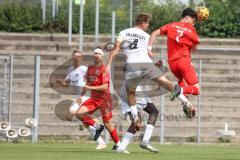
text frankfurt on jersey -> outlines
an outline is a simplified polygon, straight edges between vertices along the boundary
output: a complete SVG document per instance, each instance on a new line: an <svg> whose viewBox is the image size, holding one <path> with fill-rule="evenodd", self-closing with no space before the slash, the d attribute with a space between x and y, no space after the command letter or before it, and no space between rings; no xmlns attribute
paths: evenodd
<svg viewBox="0 0 240 160"><path fill-rule="evenodd" d="M126 36L131 37L132 37L139 39L143 40L147 39L143 36L138 34L126 33Z"/></svg>

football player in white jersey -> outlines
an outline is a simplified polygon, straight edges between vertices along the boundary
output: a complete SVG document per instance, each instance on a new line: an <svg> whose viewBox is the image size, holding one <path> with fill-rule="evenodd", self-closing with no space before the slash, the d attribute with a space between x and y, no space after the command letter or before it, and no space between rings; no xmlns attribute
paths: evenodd
<svg viewBox="0 0 240 160"><path fill-rule="evenodd" d="M146 90L143 85L138 85L136 89L136 104L138 112L139 117L141 117L141 111L143 110L148 114L148 118L143 138L140 144L140 147L154 153L158 153L159 151L152 146L149 142L152 135L153 129L158 117L159 112L158 110L153 103L153 101L148 97ZM123 136L122 140L118 148L117 147L117 152L126 153L130 153L127 151L127 147L130 142L139 128L135 127L134 123L132 123L129 127L127 131ZM120 101L120 105L122 110L122 114L125 116L130 116L131 119L131 111L127 102L126 84L126 80L123 81L120 91L120 97L121 97Z"/></svg>
<svg viewBox="0 0 240 160"><path fill-rule="evenodd" d="M136 126L140 126L136 102L135 94L136 88L140 81L144 78L148 78L156 82L160 85L166 89L171 92L171 94L175 96L173 99L177 97L181 100L184 105L192 106L191 104L183 94L181 94L181 87L177 85L174 86L165 76L165 72L163 70L159 70L155 65L152 59L151 60L152 55L148 55L148 50L152 49L148 47L148 43L150 35L145 32L149 26L149 22L151 15L144 13L140 13L136 19L136 24L134 28L129 28L124 30L120 32L116 42L115 47L111 52L108 60L107 67L109 70L113 59L119 52L122 47L123 52L127 58L126 62L127 66L126 74L125 78L127 82L126 87L128 99L128 103Z"/></svg>
<svg viewBox="0 0 240 160"><path fill-rule="evenodd" d="M77 99L81 93L82 92L82 88L85 84L85 82L84 78L87 71L87 67L83 65L82 64L82 55L80 51L76 50L74 51L73 52L72 57L73 65L68 68L67 74L64 80L60 79L56 80L57 84L58 84L65 87L73 87L74 93L75 91L76 96L73 101L73 102L70 107L68 113L66 113L66 119L70 121L72 121L76 113L79 108L80 104L78 104ZM95 117L94 121L97 121L96 126L85 126L89 131L91 136L94 137L96 134L96 130L98 130L99 129L101 124L100 125L98 121ZM97 140L98 145L96 149L102 149L106 148L106 144L100 135L99 138ZM82 102L86 101L89 97L87 96L83 96L82 98Z"/></svg>

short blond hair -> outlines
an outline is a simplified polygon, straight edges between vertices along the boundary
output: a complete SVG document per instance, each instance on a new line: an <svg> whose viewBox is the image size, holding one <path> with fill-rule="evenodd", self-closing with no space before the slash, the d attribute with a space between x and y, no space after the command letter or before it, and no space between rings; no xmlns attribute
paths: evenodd
<svg viewBox="0 0 240 160"><path fill-rule="evenodd" d="M137 16L136 21L136 25L141 25L141 24L149 22L152 16L152 15L147 13L141 12L143 13L139 13Z"/></svg>
<svg viewBox="0 0 240 160"><path fill-rule="evenodd" d="M72 52L72 56L74 56L75 53L80 53L81 54L83 53L79 50L75 50Z"/></svg>

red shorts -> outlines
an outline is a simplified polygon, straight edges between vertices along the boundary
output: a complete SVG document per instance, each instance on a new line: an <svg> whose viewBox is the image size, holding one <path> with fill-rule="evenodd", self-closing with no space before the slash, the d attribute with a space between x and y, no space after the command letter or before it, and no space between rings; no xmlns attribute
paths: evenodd
<svg viewBox="0 0 240 160"><path fill-rule="evenodd" d="M92 98L92 97L90 98L84 102L83 103L81 106L84 106L88 108L89 110L89 114L93 114L97 109L100 109L102 116L102 118L104 122L108 122L112 117L112 105L111 101L105 101L101 99Z"/></svg>
<svg viewBox="0 0 240 160"><path fill-rule="evenodd" d="M172 72L178 79L178 80L180 84L183 80L189 85L193 85L197 83L198 83L198 79L194 68L191 62L191 59L187 57L183 57L175 60L172 60L168 61L169 65L170 68Z"/></svg>

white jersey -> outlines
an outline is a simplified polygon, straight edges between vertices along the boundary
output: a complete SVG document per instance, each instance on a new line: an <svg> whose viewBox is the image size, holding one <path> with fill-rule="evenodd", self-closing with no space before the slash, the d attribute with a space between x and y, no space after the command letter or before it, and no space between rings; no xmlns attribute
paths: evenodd
<svg viewBox="0 0 240 160"><path fill-rule="evenodd" d="M141 29L136 27L137 28L132 28L126 29L120 32L117 40L118 42L122 42L123 51L124 53L127 57L127 63L152 63L152 59L149 57L147 49L150 35Z"/></svg>
<svg viewBox="0 0 240 160"><path fill-rule="evenodd" d="M70 86L72 86L75 92L75 94L80 95L81 91L82 93L82 89L81 87L85 85L85 80L84 78L87 71L87 67L83 65L79 66L79 67L74 69L74 66L69 67L67 73L66 78L65 76L65 80L69 80L70 82Z"/></svg>

